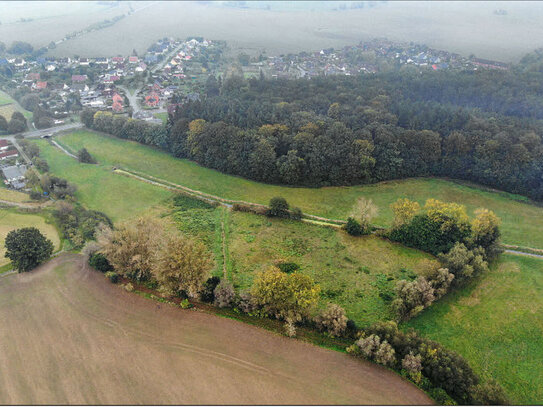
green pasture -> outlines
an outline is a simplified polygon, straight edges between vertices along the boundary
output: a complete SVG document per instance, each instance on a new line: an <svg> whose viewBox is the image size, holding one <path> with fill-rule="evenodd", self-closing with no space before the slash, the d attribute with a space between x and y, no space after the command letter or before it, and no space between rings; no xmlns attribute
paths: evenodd
<svg viewBox="0 0 543 407"><path fill-rule="evenodd" d="M453 292L425 311L407 325L413 327L423 335L439 342L464 356L475 370L485 379L494 378L502 385L514 404L542 404L543 394L543 260L534 258L507 254L502 256L499 262L492 267L490 272L470 284L467 288Z"/></svg>
<svg viewBox="0 0 543 407"><path fill-rule="evenodd" d="M49 162L51 174L66 179L77 186L76 198L88 208L104 212L114 221L122 220L142 214L154 207L158 207L171 195L169 191L143 182L113 173L112 166L102 162L96 165L80 163L76 160L64 154L57 148L51 145L45 140L36 141L41 150L40 156Z"/></svg>
<svg viewBox="0 0 543 407"><path fill-rule="evenodd" d="M87 131L79 131L59 136L58 141L74 150L86 147L98 160L104 166L117 166L138 171L201 191L227 198L267 204L272 196L284 196L292 206L297 206L307 213L338 219L346 219L359 196L372 199L379 208L379 213L373 223L382 226L390 226L392 219L390 204L400 198L407 198L419 201L422 205L428 197L464 204L471 215L477 208L484 207L494 210L502 220L502 233L504 243L543 248L543 208L531 204L526 198L501 192L484 190L476 187L440 179L421 178L384 182L377 184L347 187L301 188L264 184L225 174L201 166L188 160L177 159L164 152L134 142L114 138Z"/></svg>

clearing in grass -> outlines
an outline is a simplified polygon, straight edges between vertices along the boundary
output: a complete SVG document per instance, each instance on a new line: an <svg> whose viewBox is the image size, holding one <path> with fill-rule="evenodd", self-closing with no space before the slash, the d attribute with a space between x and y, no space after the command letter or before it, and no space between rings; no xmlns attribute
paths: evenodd
<svg viewBox="0 0 543 407"><path fill-rule="evenodd" d="M530 204L527 198L502 192L493 192L441 179L412 179L383 182L379 184L345 187L301 188L264 184L225 174L202 167L188 160L177 159L164 152L134 142L106 136L88 131L77 131L57 137L57 140L75 152L84 147L104 165L116 166L137 171L207 193L217 195L225 198L267 204L272 197L284 196L292 207L299 207L306 213L337 219L346 219L357 199L362 196L373 201L379 207L379 215L373 220L376 225L391 226L393 215L389 205L399 198L408 198L423 204L426 199L433 198L448 202L455 202L465 204L471 216L476 209L483 207L493 210L502 220L502 239L504 243L543 248L543 208Z"/></svg>
<svg viewBox="0 0 543 407"><path fill-rule="evenodd" d="M269 218L249 213L230 211L221 207L215 208L203 202L180 194L174 200L171 218L181 232L202 240L214 255L216 266L212 274L223 278L225 265L227 279L231 281L238 292L249 290L255 274L273 265L289 272L296 270L312 277L322 288L319 307L324 308L328 302L335 303L345 308L348 316L361 326L366 326L377 321L393 317L390 303L393 298L395 284L400 279L414 279L416 266L421 260L431 258L430 255L373 236L351 237L343 231L297 221Z"/></svg>
<svg viewBox="0 0 543 407"><path fill-rule="evenodd" d="M456 351L466 358L477 373L486 379L494 378L502 385L514 404L539 404L543 397L543 260L534 258L507 254L501 256L500 260L492 266L491 271L472 282L464 289L453 292L432 306L406 325L413 327L423 335L439 342L448 348Z"/></svg>

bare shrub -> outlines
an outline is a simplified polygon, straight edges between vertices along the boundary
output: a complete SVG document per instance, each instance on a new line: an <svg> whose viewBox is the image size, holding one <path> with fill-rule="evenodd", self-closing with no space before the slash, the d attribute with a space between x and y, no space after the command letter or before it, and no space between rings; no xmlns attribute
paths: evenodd
<svg viewBox="0 0 543 407"><path fill-rule="evenodd" d="M347 325L348 318L346 317L345 310L338 305L334 304L329 304L325 310L319 315L315 318L315 322L320 330L327 331L333 336L341 336L345 332Z"/></svg>

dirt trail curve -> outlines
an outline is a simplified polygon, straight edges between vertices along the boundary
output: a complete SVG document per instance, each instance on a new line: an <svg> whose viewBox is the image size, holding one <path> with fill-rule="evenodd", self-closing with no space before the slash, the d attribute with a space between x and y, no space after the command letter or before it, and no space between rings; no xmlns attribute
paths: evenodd
<svg viewBox="0 0 543 407"><path fill-rule="evenodd" d="M3 200L0 199L0 206L4 205L26 209L40 209L44 207L48 206L52 204L52 201L48 201L40 203L33 203L15 202Z"/></svg>
<svg viewBox="0 0 543 407"><path fill-rule="evenodd" d="M236 204L248 205L254 208L263 209L267 209L267 206L247 201L229 199L192 189L182 185L178 184L146 174L137 171L119 168L113 170L117 173L127 176L155 185L185 193L199 199L220 204L229 208ZM332 219L304 213L303 221L324 226L336 227L337 229L347 222L342 220Z"/></svg>
<svg viewBox="0 0 543 407"><path fill-rule="evenodd" d="M393 372L370 362L279 335L234 320L154 302L110 283L102 274L88 268L82 256L65 253L32 272L13 275L2 279L0 285L0 341L2 348L0 355L0 404L243 404L368 404L372 405L405 404L432 404L431 400L420 390Z"/></svg>

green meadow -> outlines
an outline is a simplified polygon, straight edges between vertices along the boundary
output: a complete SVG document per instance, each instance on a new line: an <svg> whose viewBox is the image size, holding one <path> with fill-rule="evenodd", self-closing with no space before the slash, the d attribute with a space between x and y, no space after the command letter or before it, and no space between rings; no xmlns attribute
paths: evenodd
<svg viewBox="0 0 543 407"><path fill-rule="evenodd" d="M85 204L88 208L104 212L115 222L142 214L151 208L160 206L171 195L169 191L143 182L113 173L111 165L102 163L94 165L81 163L63 153L57 148L51 145L46 140L36 141L41 150L40 156L49 162L51 174L66 179L77 186L76 196L79 201Z"/></svg>
<svg viewBox="0 0 543 407"><path fill-rule="evenodd" d="M419 316L407 324L426 336L459 353L469 361L471 366L485 379L494 378L502 385L514 404L540 404L543 399L543 260L534 258L507 254L502 256L489 272L470 284L467 288L453 292L433 305Z"/></svg>
<svg viewBox="0 0 543 407"><path fill-rule="evenodd" d="M118 166L138 171L201 191L226 198L267 204L273 196L284 196L291 205L299 207L306 213L337 219L346 219L359 196L372 199L379 208L379 213L373 222L378 226L387 226L391 224L392 218L391 204L399 198L408 198L423 203L429 198L465 204L470 214L480 207L485 207L495 211L502 221L502 239L504 243L543 249L543 208L533 205L524 197L496 191L491 191L443 179L421 178L383 182L378 184L344 187L303 188L264 184L225 174L201 166L188 160L175 158L164 152L130 141L118 139L87 131L77 131L58 137L58 141L75 151L83 147L87 148L91 154L97 158L102 167ZM120 184L128 181L123 179Z"/></svg>

